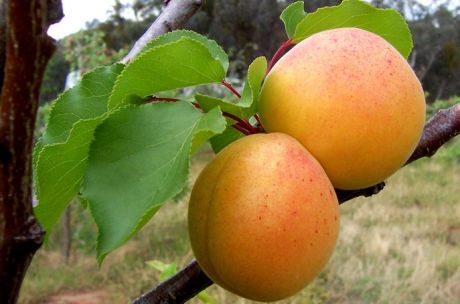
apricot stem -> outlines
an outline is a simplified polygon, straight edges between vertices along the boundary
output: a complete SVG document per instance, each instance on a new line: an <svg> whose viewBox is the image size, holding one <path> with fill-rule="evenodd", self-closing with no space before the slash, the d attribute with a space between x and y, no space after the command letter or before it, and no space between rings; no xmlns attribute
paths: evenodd
<svg viewBox="0 0 460 304"><path fill-rule="evenodd" d="M274 65L287 49L296 44L295 43L292 39L291 39L289 39L283 43L275 53L272 58L267 69L266 74L267 75Z"/></svg>
<svg viewBox="0 0 460 304"><path fill-rule="evenodd" d="M227 88L235 95L239 98L241 98L241 96L237 90L236 92L236 89L229 83L224 79L221 83Z"/></svg>

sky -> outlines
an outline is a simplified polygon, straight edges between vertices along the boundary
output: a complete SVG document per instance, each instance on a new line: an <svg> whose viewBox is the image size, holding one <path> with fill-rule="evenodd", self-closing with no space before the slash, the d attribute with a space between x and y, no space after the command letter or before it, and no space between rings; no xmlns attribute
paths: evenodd
<svg viewBox="0 0 460 304"><path fill-rule="evenodd" d="M88 22L97 19L101 21L106 20L108 16L108 12L110 11L115 0L62 0L64 13L65 17L57 24L52 25L48 30L48 34L55 39L60 39L85 27L86 22ZM122 3L126 3L128 1L122 1Z"/></svg>
<svg viewBox="0 0 460 304"><path fill-rule="evenodd" d="M85 27L86 22L89 22L95 19L102 21L106 20L115 0L62 0L65 17L61 21L60 23L53 25L49 28L48 34L55 39L60 39ZM421 2L426 4L436 0L421 0ZM124 3L131 2L130 0L123 0L120 2ZM460 0L455 0L451 2L458 4Z"/></svg>

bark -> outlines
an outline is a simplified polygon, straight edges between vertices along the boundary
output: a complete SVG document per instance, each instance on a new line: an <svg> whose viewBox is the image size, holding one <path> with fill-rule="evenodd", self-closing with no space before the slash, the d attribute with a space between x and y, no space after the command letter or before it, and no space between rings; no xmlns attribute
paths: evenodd
<svg viewBox="0 0 460 304"><path fill-rule="evenodd" d="M177 303L183 303L190 299L214 283L212 282L201 269L197 262L194 260L182 270L172 277L151 290L132 302L132 304L144 304Z"/></svg>
<svg viewBox="0 0 460 304"><path fill-rule="evenodd" d="M122 59L122 63L126 63L133 59L143 48L148 42L161 35L171 31L182 27L188 20L202 5L204 0L172 0L170 1L165 1L166 8L164 10L150 27L143 35L142 37L138 39L129 53Z"/></svg>
<svg viewBox="0 0 460 304"><path fill-rule="evenodd" d="M4 76L0 99L0 298L3 303L16 303L23 278L35 252L42 245L43 231L33 215L31 186L32 180L32 158L33 134L38 103L40 85L47 62L54 50L53 40L46 35L47 27L62 16L62 9L60 1L46 0L10 0L5 3L5 54L0 54L0 58L4 58Z"/></svg>

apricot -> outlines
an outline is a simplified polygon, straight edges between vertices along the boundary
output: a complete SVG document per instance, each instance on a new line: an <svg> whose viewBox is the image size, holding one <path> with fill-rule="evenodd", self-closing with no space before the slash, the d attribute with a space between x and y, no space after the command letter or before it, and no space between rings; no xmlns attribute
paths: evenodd
<svg viewBox="0 0 460 304"><path fill-rule="evenodd" d="M408 159L419 141L425 121L425 101L424 92L420 83L410 66L395 48L379 36L364 30L353 28L341 28L321 32L313 35L299 43L277 62L267 76L261 92L259 111L263 126L269 132L280 132L288 134L299 140L320 163L337 189L356 189L371 186L387 178L401 167Z"/></svg>
<svg viewBox="0 0 460 304"><path fill-rule="evenodd" d="M259 301L272 301L282 299L292 295L302 289L320 272L327 262L335 245L339 229L339 212L338 203L333 187L321 166L300 143L290 136L279 133L251 135L234 142L223 150L203 169L196 182L191 194L188 217L190 240L196 259L203 270L211 279L222 287L243 297Z"/></svg>

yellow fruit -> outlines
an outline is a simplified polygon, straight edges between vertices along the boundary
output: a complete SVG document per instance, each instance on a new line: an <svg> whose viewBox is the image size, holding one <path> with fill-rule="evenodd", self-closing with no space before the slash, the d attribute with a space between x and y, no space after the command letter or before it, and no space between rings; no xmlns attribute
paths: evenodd
<svg viewBox="0 0 460 304"><path fill-rule="evenodd" d="M319 164L298 141L287 135L278 133L247 136L233 143L220 152L204 169L195 183L190 199L189 212L189 230L192 247L199 265L212 280L226 289L243 297L259 301L272 301L282 299L292 295L308 284L322 269L330 257L336 242L339 229L339 211L337 198L329 179Z"/></svg>
<svg viewBox="0 0 460 304"><path fill-rule="evenodd" d="M372 33L356 28L341 28L318 33L299 43L277 62L268 75L262 89L259 110L263 126L269 132L282 132L290 135L300 141L321 164L336 188L345 189L356 189L371 186L387 178L401 167L407 160L415 148L421 135L425 119L425 103L424 92L419 81L410 66L397 50L382 38Z"/></svg>

